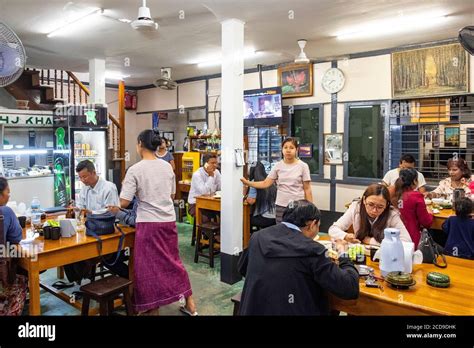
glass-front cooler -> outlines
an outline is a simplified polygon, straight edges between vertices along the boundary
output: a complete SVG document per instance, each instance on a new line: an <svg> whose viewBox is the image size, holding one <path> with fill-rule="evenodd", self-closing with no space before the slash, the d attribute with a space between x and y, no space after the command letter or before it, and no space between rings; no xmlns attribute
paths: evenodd
<svg viewBox="0 0 474 348"><path fill-rule="evenodd" d="M270 171L281 158L281 146L282 138L277 127L249 127L247 131L249 152L249 162L252 163L259 160L265 167L267 173L271 172Z"/></svg>
<svg viewBox="0 0 474 348"><path fill-rule="evenodd" d="M97 174L105 180L106 180L106 152L107 154L106 130L102 129L92 130L77 130L71 129L71 143L73 144L74 148L73 158L74 168L83 160L88 160L95 164ZM74 187L74 198L77 202L80 191L85 186L79 179L77 173L74 173L73 187Z"/></svg>

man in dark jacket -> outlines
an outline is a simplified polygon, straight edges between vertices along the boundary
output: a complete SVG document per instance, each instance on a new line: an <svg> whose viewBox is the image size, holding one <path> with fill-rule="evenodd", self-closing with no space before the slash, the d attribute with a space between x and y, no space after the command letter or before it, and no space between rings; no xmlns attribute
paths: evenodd
<svg viewBox="0 0 474 348"><path fill-rule="evenodd" d="M327 291L343 299L357 299L359 294L359 277L357 271L344 251L348 247L342 242L338 244L339 258L339 267L327 255L326 248L313 240L319 231L320 212L313 204L305 200L300 200L289 204L284 213L282 223L267 228L254 233L251 238L249 246L242 255L239 261L239 271L245 278L240 307L240 315L328 315L330 311L327 295Z"/></svg>

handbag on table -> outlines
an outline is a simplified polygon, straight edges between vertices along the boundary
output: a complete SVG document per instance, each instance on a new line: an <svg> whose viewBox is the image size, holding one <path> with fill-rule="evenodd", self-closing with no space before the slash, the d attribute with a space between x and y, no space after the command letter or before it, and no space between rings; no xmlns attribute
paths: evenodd
<svg viewBox="0 0 474 348"><path fill-rule="evenodd" d="M97 239L98 241L99 256L101 256L102 250L102 239L99 237L102 235L114 234L116 229L121 233L117 253L115 259L112 263L109 263L104 260L102 260L106 265L111 266L115 265L118 261L122 251L125 234L117 224L115 223L116 219L115 215L109 212L101 214L88 214L86 217L86 221L85 225L86 229L86 235L91 236Z"/></svg>
<svg viewBox="0 0 474 348"><path fill-rule="evenodd" d="M429 263L441 268L446 268L447 266L446 258L443 252L443 247L436 243L431 236L427 230L428 229L422 229L421 236L418 248L423 254L423 263ZM438 260L441 256L442 262L443 263L439 263Z"/></svg>

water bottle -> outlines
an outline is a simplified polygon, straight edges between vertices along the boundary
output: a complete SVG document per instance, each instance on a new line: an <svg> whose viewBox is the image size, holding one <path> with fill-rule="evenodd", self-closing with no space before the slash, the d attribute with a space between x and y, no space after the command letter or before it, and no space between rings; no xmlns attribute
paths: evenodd
<svg viewBox="0 0 474 348"><path fill-rule="evenodd" d="M40 202L38 198L39 197L33 197L33 199L31 203L31 224L34 229L36 229L41 223L41 217Z"/></svg>

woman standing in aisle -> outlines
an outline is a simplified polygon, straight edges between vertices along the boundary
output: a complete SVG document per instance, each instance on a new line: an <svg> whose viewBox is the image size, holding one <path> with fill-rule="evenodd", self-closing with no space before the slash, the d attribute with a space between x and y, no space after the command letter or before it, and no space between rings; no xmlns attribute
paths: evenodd
<svg viewBox="0 0 474 348"><path fill-rule="evenodd" d="M304 199L313 202L311 187L310 183L311 179L308 165L304 162L297 158L298 143L296 139L292 138L286 138L282 144L283 159L276 164L264 181L253 182L243 178L240 180L246 185L258 189L266 189L276 182L277 184L276 211L276 223L280 223L285 209L291 201L296 201Z"/></svg>
<svg viewBox="0 0 474 348"><path fill-rule="evenodd" d="M173 171L175 171L175 164L173 155L167 150L168 146L168 140L165 138L161 138L161 141L157 151L156 152L156 157L165 161L169 163L172 167Z"/></svg>
<svg viewBox="0 0 474 348"><path fill-rule="evenodd" d="M196 308L193 300L191 287L188 275L179 256L178 239L173 199L175 192L175 176L170 164L165 161L158 160L155 155L157 148L161 141L158 131L148 129L141 132L138 137L137 152L142 160L128 169L120 196L120 204L122 208L127 208L135 195L138 200L134 252L134 292L133 297L135 312L157 315L159 307L178 301L186 300L186 305L181 307L181 311L189 315L197 315Z"/></svg>

